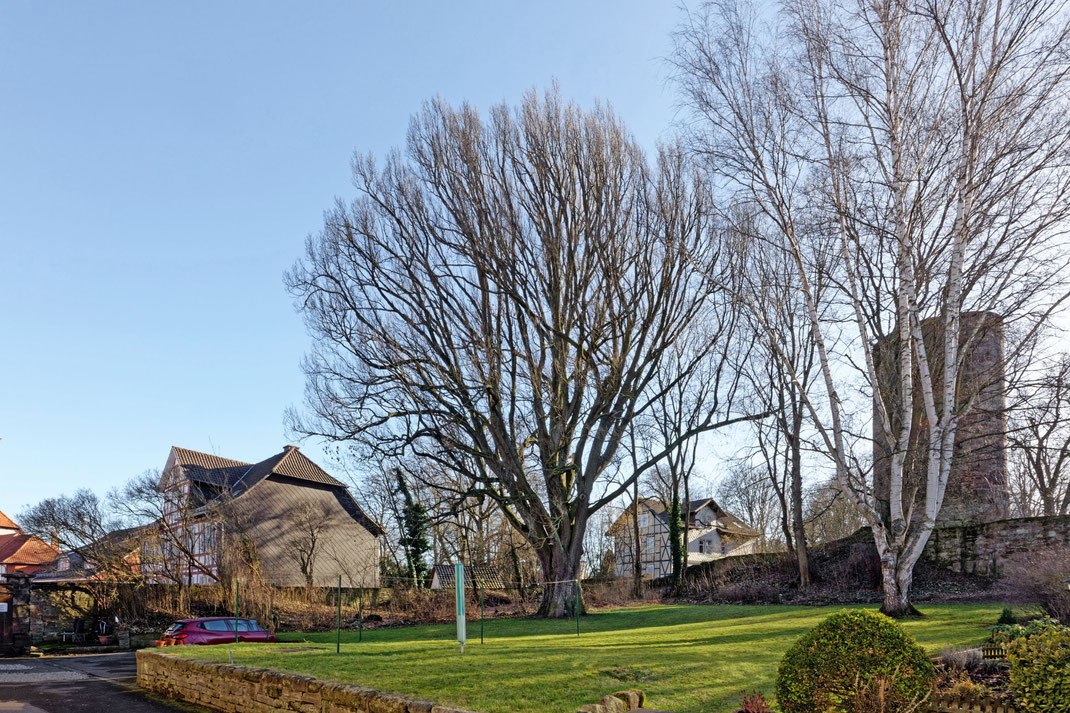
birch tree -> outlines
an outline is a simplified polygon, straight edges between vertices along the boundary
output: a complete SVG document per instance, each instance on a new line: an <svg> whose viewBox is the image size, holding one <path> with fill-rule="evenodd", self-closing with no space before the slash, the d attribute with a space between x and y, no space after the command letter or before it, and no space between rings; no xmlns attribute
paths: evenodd
<svg viewBox="0 0 1070 713"><path fill-rule="evenodd" d="M845 498L865 517L880 555L885 613L908 614L913 571L941 510L961 421L974 408L977 393L959 389L965 358L993 320L983 317L964 323L964 314L991 315L1005 321L1009 356L1030 353L1017 345L1036 338L1049 315L1064 301L1067 257L1063 229L1067 207L1067 18L1062 2L955 0L950 2L789 0L782 7L780 31L765 27L753 9L729 2L710 4L683 25L678 62L687 102L710 134L714 169L730 190L763 218L759 238L780 247L792 260L813 333L826 405L822 413L810 398L805 402ZM858 449L865 441L857 418L872 403L873 449L889 454L887 492L874 492L870 459ZM814 244L832 245L837 259L831 311L825 312L815 284Z"/></svg>

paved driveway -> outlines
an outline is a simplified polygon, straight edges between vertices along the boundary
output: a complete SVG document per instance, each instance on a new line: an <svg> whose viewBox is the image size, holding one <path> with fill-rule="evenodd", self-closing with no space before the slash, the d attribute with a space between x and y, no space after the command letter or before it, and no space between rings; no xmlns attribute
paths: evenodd
<svg viewBox="0 0 1070 713"><path fill-rule="evenodd" d="M110 654L40 658L0 658L0 713L173 713L177 711L204 712L204 708L171 702L136 688L136 666L133 652Z"/></svg>

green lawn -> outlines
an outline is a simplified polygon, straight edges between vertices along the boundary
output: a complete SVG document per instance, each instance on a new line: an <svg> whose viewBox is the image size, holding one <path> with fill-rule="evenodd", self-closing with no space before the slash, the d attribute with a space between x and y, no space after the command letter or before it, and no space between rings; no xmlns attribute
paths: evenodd
<svg viewBox="0 0 1070 713"><path fill-rule="evenodd" d="M779 657L801 634L836 610L832 608L777 606L644 606L599 611L581 619L581 636L575 636L575 621L503 620L486 622L486 644L479 645L479 620L468 624L469 641L461 656L452 624L366 631L360 643L355 633L343 632L342 655L335 654L335 633L282 636L290 640L307 640L317 650L294 653L267 653L275 645L241 645L174 648L172 653L225 662L231 650L237 664L277 669L352 683L492 713L568 713L611 692L632 686L647 692L649 706L681 713L732 711L743 689L772 693ZM923 607L924 618L906 622L907 629L930 651L981 643L998 617L1002 604L964 605L943 604Z"/></svg>

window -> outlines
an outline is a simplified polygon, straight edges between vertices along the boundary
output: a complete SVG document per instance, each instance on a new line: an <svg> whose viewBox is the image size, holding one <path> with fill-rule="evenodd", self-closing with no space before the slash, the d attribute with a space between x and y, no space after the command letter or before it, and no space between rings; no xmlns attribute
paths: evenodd
<svg viewBox="0 0 1070 713"><path fill-rule="evenodd" d="M655 542L653 537L647 538L647 548L646 548L649 553L653 553L654 549Z"/></svg>
<svg viewBox="0 0 1070 713"><path fill-rule="evenodd" d="M231 626L227 626L233 622L226 620L210 620L202 623L203 628L209 631L220 632L224 632L229 630L233 630Z"/></svg>
<svg viewBox="0 0 1070 713"><path fill-rule="evenodd" d="M57 567L58 571L65 571L69 570L70 566L70 561L68 556L63 556L59 559Z"/></svg>

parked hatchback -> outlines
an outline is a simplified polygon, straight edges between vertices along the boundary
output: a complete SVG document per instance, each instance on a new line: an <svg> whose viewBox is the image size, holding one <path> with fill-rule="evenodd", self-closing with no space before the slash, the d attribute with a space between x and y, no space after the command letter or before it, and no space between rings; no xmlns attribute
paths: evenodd
<svg viewBox="0 0 1070 713"><path fill-rule="evenodd" d="M201 618L175 621L163 634L162 639L172 644L215 644L239 642L275 642L276 638L257 624L256 620L230 617L207 617Z"/></svg>

